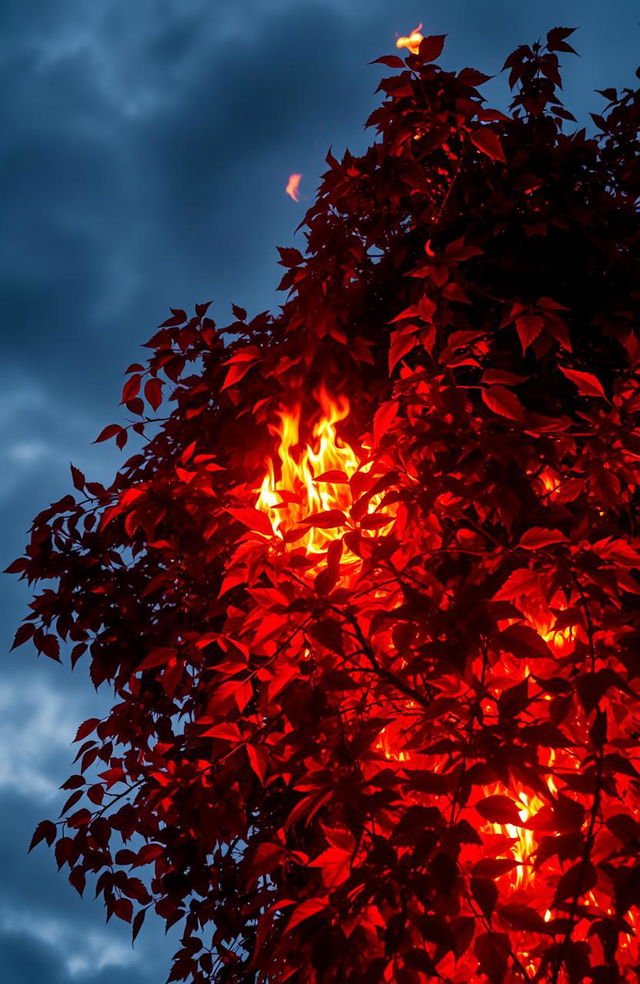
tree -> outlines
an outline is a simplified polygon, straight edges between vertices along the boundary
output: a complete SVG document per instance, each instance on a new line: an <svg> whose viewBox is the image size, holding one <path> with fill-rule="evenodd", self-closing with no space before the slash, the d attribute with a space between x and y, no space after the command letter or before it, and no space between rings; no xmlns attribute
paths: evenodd
<svg viewBox="0 0 640 984"><path fill-rule="evenodd" d="M418 39L407 56L378 59L394 73L379 85L386 97L368 120L379 136L363 156L332 157L306 221L307 251L280 249L287 298L278 315L233 309L235 322L218 328L199 303L192 318L177 308L148 343L149 361L130 366L122 400L134 422L108 425L98 437L125 446L131 429L144 439L107 489L72 468L75 490L36 517L28 550L9 570L41 586L16 639L57 660L62 642L118 700L106 718L80 724L78 756L61 822L42 821L32 842L47 841L81 893L89 873L110 914L131 922L135 938L149 909L184 931L169 979L202 982L330 982L593 981L599 984L638 980L640 793L637 752L640 661L640 545L637 516L640 453L639 91L606 89L595 136L563 130L574 118L559 102L558 52L571 52L569 28L554 28L542 43L521 46L506 60L513 97L509 115L486 108L478 90L488 77L470 68L448 73L436 65L444 37Z"/></svg>

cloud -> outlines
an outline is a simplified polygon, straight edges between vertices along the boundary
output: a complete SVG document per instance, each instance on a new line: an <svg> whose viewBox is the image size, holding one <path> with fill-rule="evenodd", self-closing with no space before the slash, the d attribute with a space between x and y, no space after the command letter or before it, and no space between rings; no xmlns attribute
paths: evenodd
<svg viewBox="0 0 640 984"><path fill-rule="evenodd" d="M87 932L85 927L78 927L69 921L51 916L34 919L31 913L24 911L17 911L0 906L0 934L15 940L28 939L31 946L39 944L41 949L53 951L54 960L59 966L64 978L74 979L85 978L89 972L94 975L108 968L130 968L140 962L140 955L123 942L112 940L108 932L95 929Z"/></svg>
<svg viewBox="0 0 640 984"><path fill-rule="evenodd" d="M60 797L59 784L66 777L57 771L70 757L71 743L78 725L79 701L64 690L52 691L45 688L42 682L37 679L24 688L17 688L14 681L0 683L0 789L15 789L44 803L49 802L55 797Z"/></svg>
<svg viewBox="0 0 640 984"><path fill-rule="evenodd" d="M0 789L0 811L3 818L3 837L0 841L0 962L3 984L122 984L158 984L165 979L175 944L175 931L165 937L161 922L149 918L132 949L129 925L115 918L107 925L101 900L93 901L90 887L82 900L68 883L64 872L57 872L51 851L43 844L27 855L27 845L36 822L44 816L47 807L15 787Z"/></svg>
<svg viewBox="0 0 640 984"><path fill-rule="evenodd" d="M89 412L79 415L74 405L73 387L67 383L64 400L49 387L46 379L39 379L32 367L26 365L9 372L6 366L0 371L0 507L9 504L18 494L22 503L29 501L29 492L33 493L38 511L46 505L42 500L43 491L62 494L68 487L68 464L72 460L80 467L91 469L97 481L106 481L113 475L117 459L113 448L91 447L92 442L103 424ZM4 547L15 548L5 540ZM14 557L7 556L6 563Z"/></svg>

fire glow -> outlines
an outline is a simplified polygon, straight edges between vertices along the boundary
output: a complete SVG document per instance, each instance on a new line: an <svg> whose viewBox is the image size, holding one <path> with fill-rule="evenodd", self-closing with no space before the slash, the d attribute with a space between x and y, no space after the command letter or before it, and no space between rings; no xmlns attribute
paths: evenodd
<svg viewBox="0 0 640 984"><path fill-rule="evenodd" d="M301 409L299 405L278 413L278 422L271 428L279 440L277 449L278 467L271 457L266 464L266 471L255 507L268 516L274 533L286 543L302 549L311 557L321 559L332 543L340 542L346 531L355 528L349 514L354 501L351 481L356 474L365 470L353 448L337 435L336 426L349 415L349 401L345 396L333 397L322 386L316 394L322 412L313 427L310 441L302 446L300 439L301 423ZM381 506L382 495L373 495L368 499L367 510L368 518ZM390 525L393 516L386 512L370 525ZM342 565L357 559L348 549L342 551Z"/></svg>
<svg viewBox="0 0 640 984"><path fill-rule="evenodd" d="M397 49L406 48L413 54L417 54L419 50L420 44L424 39L424 35L421 32L422 24L421 22L411 33L409 36L402 36L397 38L396 44Z"/></svg>
<svg viewBox="0 0 640 984"><path fill-rule="evenodd" d="M300 439L305 428L300 405L281 410L271 430L278 439L276 458L268 458L256 504L286 548L298 550L311 561L310 573L321 571L331 553L340 570L340 584L350 586L361 559L343 544L354 527L352 482L372 464L370 459L363 464L353 447L337 433L340 424L349 416L350 406L346 396L332 397L323 386L314 394L321 410L307 443ZM507 784L493 782L481 788L483 799L460 808L482 839L483 851L480 857L474 843L462 851L460 861L471 873L482 870L483 857L495 877L495 866L502 866L498 879L506 888L520 920L524 911L531 922L531 930L516 930L520 958L528 974L536 973L536 935L555 931L553 893L537 879L538 856L545 833L558 809L571 810L571 798L558 787L557 776L576 772L578 759L572 749L540 748L538 767L543 770L536 790L512 776ZM416 754L409 739L421 712L413 700L397 708L395 721L381 730L374 748L383 759L409 771L425 766L437 774L444 768L441 758ZM577 629L564 615L570 600L560 593L552 609L531 599L521 621L508 619L506 624L524 624L536 632L551 658L570 658L576 642ZM498 724L501 694L518 683L535 688L535 675L527 661L503 654L497 675L479 709L485 725ZM395 515L379 494L370 497L365 516L373 520L369 537L389 531ZM587 918L577 922L574 939L586 939L590 925ZM537 705L552 698L542 692L532 699L529 708L533 722ZM456 975L454 955L441 962L441 972ZM586 902L596 912L603 900L591 891ZM554 492L558 481L544 473L545 490ZM628 936L621 946L628 953L632 939ZM556 884L564 870L556 864ZM491 813L496 809L505 811L504 818Z"/></svg>

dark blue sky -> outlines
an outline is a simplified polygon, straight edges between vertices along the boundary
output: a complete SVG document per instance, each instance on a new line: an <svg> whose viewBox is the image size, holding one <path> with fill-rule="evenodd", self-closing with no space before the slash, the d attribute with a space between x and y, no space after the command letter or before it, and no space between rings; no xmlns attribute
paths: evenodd
<svg viewBox="0 0 640 984"><path fill-rule="evenodd" d="M276 245L304 244L293 231L312 200L328 149L361 151L374 136L362 126L373 106L380 67L366 63L393 49L395 38L424 21L424 32L449 34L443 62L450 69L470 65L495 75L509 51L559 25L580 27L572 41L582 57L565 56L565 101L583 126L603 104L594 88L633 86L640 36L638 0L540 0L532 5L506 0L135 0L1 0L0 29L2 218L0 222L0 507L2 568L20 553L32 516L68 488L70 459L96 480L108 479L120 460L112 449L90 444L104 424L117 420L122 371L172 306L190 309L196 301L214 300L213 317L225 324L233 301L253 313L279 305ZM25 855L35 821L58 812L63 800L57 786L70 773L69 745L78 722L107 705L108 693L94 695L82 662L75 671L39 660L25 647L4 658L0 694L0 977L6 984L162 984L172 948L158 925L146 926L132 951L128 927L116 920L106 926L100 904L79 900L43 847ZM5 655L28 596L5 577L0 612L0 647ZM302 201L296 205L283 192L291 171L302 172ZM508 102L504 75L483 89L495 106Z"/></svg>

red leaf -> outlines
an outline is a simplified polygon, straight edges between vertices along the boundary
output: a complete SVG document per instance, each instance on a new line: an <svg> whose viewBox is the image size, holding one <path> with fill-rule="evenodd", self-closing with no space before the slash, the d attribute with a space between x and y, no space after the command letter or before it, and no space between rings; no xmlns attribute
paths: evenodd
<svg viewBox="0 0 640 984"><path fill-rule="evenodd" d="M259 746L254 746L248 743L246 747L250 765L262 784L264 784L267 772L268 764L268 757L264 749Z"/></svg>
<svg viewBox="0 0 640 984"><path fill-rule="evenodd" d="M575 384L580 394L586 396L607 398L602 384L595 375L584 371L574 370L559 366L560 370L569 380Z"/></svg>
<svg viewBox="0 0 640 984"><path fill-rule="evenodd" d="M494 131L487 127L483 127L470 132L469 136L474 145L491 159L506 163L506 160L500 139Z"/></svg>
<svg viewBox="0 0 640 984"><path fill-rule="evenodd" d="M405 68L405 63L400 57L393 55L389 55L380 57L368 63L371 64L382 64L390 68Z"/></svg>
<svg viewBox="0 0 640 984"><path fill-rule="evenodd" d="M231 681L233 689L233 696L238 709L242 713L254 695L251 680L235 680Z"/></svg>
<svg viewBox="0 0 640 984"><path fill-rule="evenodd" d="M141 381L142 378L140 374L134 374L128 379L123 388L122 393L122 403L126 403L132 400L137 396L140 389Z"/></svg>
<svg viewBox="0 0 640 984"><path fill-rule="evenodd" d="M568 539L560 530L554 529L548 529L540 527L532 527L523 534L520 541L519 546L529 550L537 550L553 544L564 543L569 543Z"/></svg>
<svg viewBox="0 0 640 984"><path fill-rule="evenodd" d="M288 248L278 247L278 251L280 254L281 259L279 263L287 267L293 267L302 263L304 258L297 248Z"/></svg>
<svg viewBox="0 0 640 984"><path fill-rule="evenodd" d="M446 259L455 262L461 262L473 257L484 254L484 250L475 246L466 244L463 236L447 244L444 253Z"/></svg>
<svg viewBox="0 0 640 984"><path fill-rule="evenodd" d="M146 909L142 909L138 911L133 920L132 927L132 943L134 942L138 935L143 924L146 914Z"/></svg>
<svg viewBox="0 0 640 984"><path fill-rule="evenodd" d="M53 634L46 634L40 642L39 648L45 655L55 661L59 661L59 653L60 649L58 640Z"/></svg>
<svg viewBox="0 0 640 984"><path fill-rule="evenodd" d="M593 544L592 549L600 558L620 565L623 567L633 567L640 566L640 552L625 540L618 538L607 537Z"/></svg>
<svg viewBox="0 0 640 984"><path fill-rule="evenodd" d="M84 474L77 468L72 464L70 464L70 468L74 487L80 491L84 489L86 482Z"/></svg>
<svg viewBox="0 0 640 984"><path fill-rule="evenodd" d="M12 646L11 651L23 644L31 638L32 638L35 630L33 623L26 623L21 625L16 632Z"/></svg>
<svg viewBox="0 0 640 984"><path fill-rule="evenodd" d="M483 374L480 381L488 386L498 385L513 386L527 381L527 377L517 374L507 370L487 369Z"/></svg>
<svg viewBox="0 0 640 984"><path fill-rule="evenodd" d="M590 891L597 883L597 875L596 870L592 863L580 861L564 872L557 885L553 903L555 905L567 899L572 899L583 895Z"/></svg>
<svg viewBox="0 0 640 984"><path fill-rule="evenodd" d="M209 737L231 742L242 742L243 738L238 725L231 722L217 725L203 732L200 737Z"/></svg>
<svg viewBox="0 0 640 984"><path fill-rule="evenodd" d="M133 914L133 904L129 898L117 898L113 903L113 911L116 916L126 922L131 922Z"/></svg>
<svg viewBox="0 0 640 984"><path fill-rule="evenodd" d="M285 932L289 932L302 922L323 911L327 910L329 906L326 898L316 897L306 900L295 909L287 925Z"/></svg>
<svg viewBox="0 0 640 984"><path fill-rule="evenodd" d="M230 515L251 530L262 534L269 537L274 535L270 520L265 513L251 507L245 507L236 509L228 508L226 510Z"/></svg>
<svg viewBox="0 0 640 984"><path fill-rule="evenodd" d="M382 438L388 431L392 423L396 419L399 405L397 401L383 403L378 408L374 416L373 429L373 437L375 447L379 445Z"/></svg>
<svg viewBox="0 0 640 984"><path fill-rule="evenodd" d="M486 405L495 413L513 420L522 421L524 418L524 409L515 393L503 386L497 385L482 391L482 397Z"/></svg>
<svg viewBox="0 0 640 984"><path fill-rule="evenodd" d="M31 851L39 843L44 839L50 847L55 839L57 826L51 821L47 820L42 820L37 826L34 833L28 850Z"/></svg>
<svg viewBox="0 0 640 984"><path fill-rule="evenodd" d="M391 336L388 365L390 374L393 371L397 363L417 345L417 337L413 329L408 331L406 328L394 331Z"/></svg>
<svg viewBox="0 0 640 984"><path fill-rule="evenodd" d="M317 867L322 869L322 878L325 885L329 887L337 886L346 881L350 874L351 866L351 852L335 846L331 846L312 861L309 862L309 867Z"/></svg>
<svg viewBox="0 0 640 984"><path fill-rule="evenodd" d="M539 335L544 325L544 319L538 315L528 315L524 314L516 319L516 328L521 343L523 354L532 343Z"/></svg>
<svg viewBox="0 0 640 984"><path fill-rule="evenodd" d="M349 477L345 472L337 469L333 469L322 473L314 478L314 483L349 484Z"/></svg>
<svg viewBox="0 0 640 984"><path fill-rule="evenodd" d="M254 879L272 873L284 857L286 853L285 849L280 844L269 842L263 842L257 848L253 856L251 864L251 874Z"/></svg>
<svg viewBox="0 0 640 984"><path fill-rule="evenodd" d="M502 906L498 909L498 914L502 921L515 930L527 932L547 933L551 932L542 915L535 909L523 904L517 903L513 903Z"/></svg>
<svg viewBox="0 0 640 984"><path fill-rule="evenodd" d="M540 576L538 572L526 568L516 570L511 573L504 584L494 596L494 600L509 601L538 590L540 585Z"/></svg>
<svg viewBox="0 0 640 984"><path fill-rule="evenodd" d="M486 797L476 804L477 811L486 819L493 823L501 824L511 824L515 826L522 826L522 821L515 803L507 796L497 794Z"/></svg>
<svg viewBox="0 0 640 984"><path fill-rule="evenodd" d="M419 45L418 56L422 62L430 62L438 58L442 52L444 45L446 35L435 35L423 38Z"/></svg>
<svg viewBox="0 0 640 984"><path fill-rule="evenodd" d="M185 311L181 309L177 309L169 308L172 313L172 317L168 319L159 326L160 328L175 327L185 323L187 319L187 316Z"/></svg>
<svg viewBox="0 0 640 984"><path fill-rule="evenodd" d="M260 349L255 345L245 345L232 351L233 355L222 364L225 365L233 365L242 362L255 362L260 356Z"/></svg>
<svg viewBox="0 0 640 984"><path fill-rule="evenodd" d="M475 900L486 917L490 918L497 902L499 895L498 887L491 878L477 877L471 877L471 891Z"/></svg>
<svg viewBox="0 0 640 984"><path fill-rule="evenodd" d="M247 374L254 364L254 361L244 361L230 366L224 381L221 387L221 391L222 391L236 384Z"/></svg>
<svg viewBox="0 0 640 984"><path fill-rule="evenodd" d="M475 952L481 972L487 975L491 984L502 984L508 969L509 954L511 950L511 943L508 935L494 932L490 932L477 937L474 946Z"/></svg>
<svg viewBox="0 0 640 984"><path fill-rule="evenodd" d="M484 858L479 861L473 866L472 873L474 877L485 878L497 878L512 870L517 866L517 862L513 859L495 858Z"/></svg>
<svg viewBox="0 0 640 984"><path fill-rule="evenodd" d="M538 299L537 304L538 307L548 310L570 310L568 307L547 296L543 296Z"/></svg>
<svg viewBox="0 0 640 984"><path fill-rule="evenodd" d="M323 511L308 516L301 520L299 525L323 528L337 528L346 525L347 519L345 515L342 511L335 509Z"/></svg>
<svg viewBox="0 0 640 984"><path fill-rule="evenodd" d="M166 664L176 654L174 649L169 647L161 647L152 651L137 667L138 671L155 668Z"/></svg>
<svg viewBox="0 0 640 984"><path fill-rule="evenodd" d="M110 424L105 427L93 443L99 443L109 439L122 431L122 427L117 424Z"/></svg>
<svg viewBox="0 0 640 984"><path fill-rule="evenodd" d="M100 722L100 718L90 718L83 722L79 727L74 738L74 742L80 741L94 731Z"/></svg>
<svg viewBox="0 0 640 984"><path fill-rule="evenodd" d="M146 383L144 389L145 398L154 410L157 410L162 402L162 393L163 381L155 377L151 377Z"/></svg>

